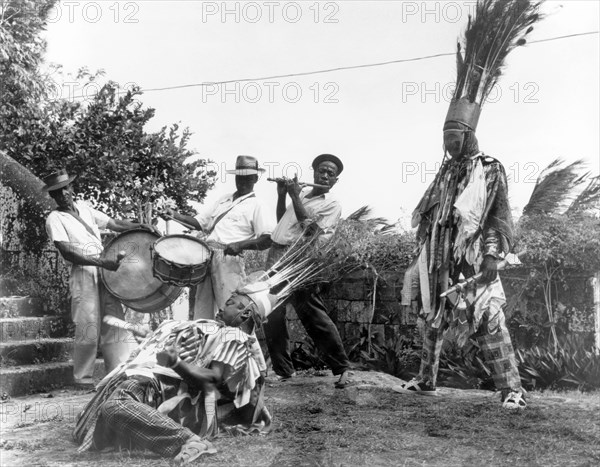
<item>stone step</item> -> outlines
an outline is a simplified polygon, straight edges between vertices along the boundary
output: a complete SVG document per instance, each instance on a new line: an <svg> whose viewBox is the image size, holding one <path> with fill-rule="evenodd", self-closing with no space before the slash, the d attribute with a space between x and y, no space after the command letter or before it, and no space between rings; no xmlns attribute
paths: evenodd
<svg viewBox="0 0 600 467"><path fill-rule="evenodd" d="M25 365L17 367L2 368L0 375L0 395L5 393L12 397L16 397L38 392L47 392L53 389L64 387L73 384L73 368L72 361L67 362L55 362L30 365ZM104 363L102 359L97 359L95 364L94 379L98 383L105 375Z"/></svg>
<svg viewBox="0 0 600 467"><path fill-rule="evenodd" d="M6 318L0 318L0 342L19 341L46 338L53 338L66 337L73 333L71 322L69 318L61 316L45 316L43 317L28 317Z"/></svg>
<svg viewBox="0 0 600 467"><path fill-rule="evenodd" d="M42 338L37 339L14 341L0 343L0 361L3 371L5 367L34 364L56 361L56 362L67 361L70 357L73 347L73 338Z"/></svg>
<svg viewBox="0 0 600 467"><path fill-rule="evenodd" d="M33 316L43 316L46 312L44 304L40 298L33 298L26 296L10 296L8 297L0 297L0 318L9 318Z"/></svg>

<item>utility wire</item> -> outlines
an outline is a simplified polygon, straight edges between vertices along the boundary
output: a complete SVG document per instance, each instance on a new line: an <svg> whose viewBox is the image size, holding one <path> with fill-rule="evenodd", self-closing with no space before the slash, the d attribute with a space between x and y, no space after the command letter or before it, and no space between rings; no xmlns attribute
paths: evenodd
<svg viewBox="0 0 600 467"><path fill-rule="evenodd" d="M285 74L254 78L245 78L220 81L196 83L156 88L140 89L141 92L153 92L197 87L221 85L242 82L252 82L311 75L329 73L333 72L373 67L385 66L393 64L421 61L447 56L455 56L456 52L449 52L404 59L400 59L368 64L355 65L303 72ZM585 32L553 37L549 38L529 41L526 43L531 44L547 42L588 35L598 34L600 31ZM121 90L115 94L124 94L129 91ZM74 96L73 99L84 98L89 96Z"/></svg>

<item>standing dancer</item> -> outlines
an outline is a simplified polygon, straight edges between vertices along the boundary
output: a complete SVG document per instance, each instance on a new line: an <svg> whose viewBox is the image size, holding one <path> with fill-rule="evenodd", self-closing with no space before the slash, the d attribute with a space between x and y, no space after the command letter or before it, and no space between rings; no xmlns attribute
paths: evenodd
<svg viewBox="0 0 600 467"><path fill-rule="evenodd" d="M495 385L501 393L503 407L511 409L526 407L514 353L502 308L507 301L497 271L497 266L502 257L510 251L514 237L505 170L499 161L482 153L479 149L475 132L483 103L498 80L506 55L516 47L522 45L539 17L539 2L520 0L480 0L465 32L464 57L458 44L456 89L443 128L443 141L447 155L438 174L413 213L412 226L418 228L419 255L406 273L403 294L405 305L419 296L426 321L420 372L417 378L396 388L399 393L435 395L439 360L444 334L449 327L456 328L459 346L471 335L476 335L487 363L492 369ZM459 295L441 298L440 294L464 278L472 277L477 272L483 273L480 281Z"/></svg>

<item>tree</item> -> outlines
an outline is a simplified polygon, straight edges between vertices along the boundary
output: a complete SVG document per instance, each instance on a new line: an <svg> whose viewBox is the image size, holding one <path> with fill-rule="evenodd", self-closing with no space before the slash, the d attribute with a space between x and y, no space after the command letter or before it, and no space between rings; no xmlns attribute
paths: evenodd
<svg viewBox="0 0 600 467"><path fill-rule="evenodd" d="M76 192L92 200L109 214L116 216L129 216L148 223L152 217L152 206L160 207L166 203L172 204L184 211L190 211L188 200L202 201L206 193L214 184L214 172L206 171L206 160L189 161L195 153L186 147L191 133L187 128L180 132L177 124L153 133L147 133L143 128L154 115L154 109L145 108L135 99L142 94L136 87L122 96L118 95L118 84L108 81L90 103L55 107L62 112L61 119L70 123L58 127L53 143L47 146L47 151L23 162L36 166L35 170L48 172L62 166L79 175L74 184Z"/></svg>
<svg viewBox="0 0 600 467"><path fill-rule="evenodd" d="M600 191L597 177L591 178L589 172L584 172L584 163L579 160L569 165L557 158L539 176L530 199L523 211L523 215L518 224L517 240L519 249L526 252L525 262L536 270L524 287L538 287L542 289L551 337L556 351L558 345L554 309L553 284L564 281L565 271L578 270L592 274L600 269L600 220L597 216L600 199ZM596 217L589 216L595 211Z"/></svg>
<svg viewBox="0 0 600 467"><path fill-rule="evenodd" d="M40 70L46 45L39 33L45 28L48 15L56 0L0 0L0 79L2 83L0 107L0 148L9 164L14 160L39 178L62 166L78 176L74 184L77 191L114 216L130 216L148 222L152 216L151 206L171 203L181 210L190 212L187 200L202 201L214 182L214 172L207 172L205 160L188 161L195 153L188 148L190 133L188 129L180 131L177 124L148 134L143 128L154 115L154 109L144 108L136 99L142 94L137 87L120 96L116 83L108 81L90 102L54 99L49 95L46 75ZM34 239L44 238L43 219L36 210L24 209L23 214L29 227L21 232L29 238L22 238L26 249L42 248ZM22 187L28 193L20 193L24 199L39 197L39 183L27 183L28 171L14 169L12 179L3 171L0 180L5 185ZM83 82L96 80L100 73L91 74L83 67L76 78Z"/></svg>

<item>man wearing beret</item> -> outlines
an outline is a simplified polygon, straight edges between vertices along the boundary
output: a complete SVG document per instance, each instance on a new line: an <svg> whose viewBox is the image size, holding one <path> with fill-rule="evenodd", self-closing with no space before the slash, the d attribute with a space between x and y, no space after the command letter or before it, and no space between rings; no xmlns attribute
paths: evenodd
<svg viewBox="0 0 600 467"><path fill-rule="evenodd" d="M297 179L281 179L277 186L278 199L276 211L278 223L271 236L272 244L267 260L267 268L274 264L301 235L320 235L319 241L327 241L333 234L341 215L341 204L330 192L343 168L341 160L332 154L322 154L315 158L312 164L314 171L314 183L325 187L302 188ZM342 344L338 330L328 315L326 307L320 295L318 287L309 287L292 293L289 300L310 337L325 356L326 362L335 375L340 375L335 387L342 387L346 386L349 361ZM289 338L284 305L275 310L264 325L266 339L274 370L281 381L294 376L294 370L289 349ZM286 208L286 194L290 197L291 203Z"/></svg>

